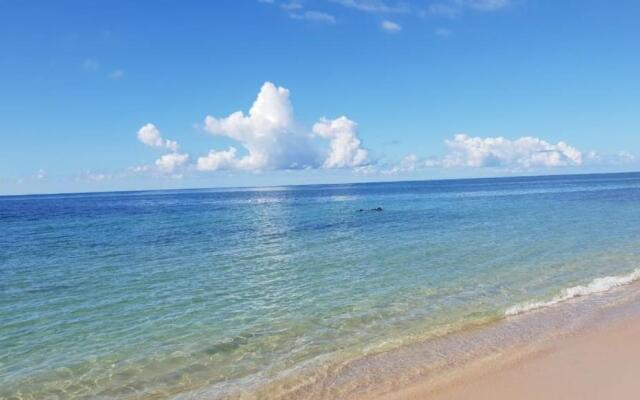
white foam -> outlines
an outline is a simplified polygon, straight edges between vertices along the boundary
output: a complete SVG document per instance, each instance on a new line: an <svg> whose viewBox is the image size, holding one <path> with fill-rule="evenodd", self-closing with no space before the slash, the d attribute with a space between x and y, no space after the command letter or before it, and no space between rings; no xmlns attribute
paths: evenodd
<svg viewBox="0 0 640 400"><path fill-rule="evenodd" d="M521 303L508 308L505 312L505 316L513 316L533 310L554 305L573 298L607 291L613 288L628 284L636 280L640 279L640 268L639 268L626 275L620 276L608 276L595 279L587 285L582 285L566 288L561 291L559 295L547 301L533 301Z"/></svg>

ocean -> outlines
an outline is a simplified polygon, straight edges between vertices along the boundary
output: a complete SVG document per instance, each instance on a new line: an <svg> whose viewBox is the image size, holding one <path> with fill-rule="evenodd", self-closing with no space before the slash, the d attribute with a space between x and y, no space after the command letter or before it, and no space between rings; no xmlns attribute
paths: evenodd
<svg viewBox="0 0 640 400"><path fill-rule="evenodd" d="M411 346L436 346L442 360L461 346L441 344L468 329L480 330L579 299L599 296L640 278L640 173L250 188L14 196L0 197L0 399L335 398L361 374L373 375L374 361L384 358L385 371L394 370L392 353L406 364ZM469 353L478 340L465 341ZM429 363L426 356L413 363Z"/></svg>

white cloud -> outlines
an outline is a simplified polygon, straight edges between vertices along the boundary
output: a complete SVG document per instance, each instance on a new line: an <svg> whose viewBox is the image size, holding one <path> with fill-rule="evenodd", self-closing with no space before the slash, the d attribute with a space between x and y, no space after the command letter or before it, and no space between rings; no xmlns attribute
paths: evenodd
<svg viewBox="0 0 640 400"><path fill-rule="evenodd" d="M215 135L221 135L238 141L246 150L248 154L237 159L234 151L232 166L239 169L253 170L260 169L287 169L308 159L310 155L300 152L310 146L306 143L309 139L304 135L298 133L293 117L293 111L289 98L289 91L281 87L277 87L268 81L262 87L248 115L244 115L242 111L238 111L225 118L218 119L208 115L205 119L205 130ZM216 152L210 152L207 157L216 159ZM209 164L203 163L198 164L203 166ZM209 165L220 165L215 162ZM220 158L227 157L220 154Z"/></svg>
<svg viewBox="0 0 640 400"><path fill-rule="evenodd" d="M398 32L403 28L398 24L397 23L390 21L386 20L381 23L381 28L386 31L389 32Z"/></svg>
<svg viewBox="0 0 640 400"><path fill-rule="evenodd" d="M598 165L628 165L633 163L636 159L635 155L625 151L619 151L614 154L603 154L595 151L591 151L586 154L586 160L589 164Z"/></svg>
<svg viewBox="0 0 640 400"><path fill-rule="evenodd" d="M293 19L306 20L330 24L335 24L336 20L334 16L323 12L313 11L307 11L303 13L292 13L288 16Z"/></svg>
<svg viewBox="0 0 640 400"><path fill-rule="evenodd" d="M405 2L400 2L392 3L382 0L331 0L331 1L342 5L348 7L367 12L380 12L384 13L407 12L409 9Z"/></svg>
<svg viewBox="0 0 640 400"><path fill-rule="evenodd" d="M130 167L129 166L128 171L135 174L140 173L146 172L150 170L150 167L147 165L138 165L140 166L136 166Z"/></svg>
<svg viewBox="0 0 640 400"><path fill-rule="evenodd" d="M147 146L161 148L171 152L164 155L155 161L155 165L160 172L165 173L173 173L179 167L186 163L190 156L185 153L178 153L179 146L177 142L167 139L163 139L161 134L157 127L151 123L147 123L137 131L137 136L138 140ZM147 172L151 170L150 166L143 165L129 168L130 172L138 173Z"/></svg>
<svg viewBox="0 0 640 400"><path fill-rule="evenodd" d="M533 137L524 137L514 140L510 140L503 137L489 137L485 138L471 137L465 134L456 134L453 139L445 141L448 151L440 163L443 167L500 167L510 169L529 169L539 167L551 167L580 166L583 162L582 153L577 149L561 141L555 144L551 144L541 139Z"/></svg>
<svg viewBox="0 0 640 400"><path fill-rule="evenodd" d="M501 9L509 5L509 0L455 0L460 5L479 10L488 11L492 11L496 10Z"/></svg>
<svg viewBox="0 0 640 400"><path fill-rule="evenodd" d="M323 164L323 168L342 168L362 166L366 163L368 154L367 150L361 148L361 143L357 136L357 124L343 116L333 120L329 120L323 119L313 126L313 132L320 137L330 140L330 148L329 153Z"/></svg>
<svg viewBox="0 0 640 400"><path fill-rule="evenodd" d="M109 173L87 171L81 178L83 180L91 182L101 182L110 180L114 178L114 175Z"/></svg>
<svg viewBox="0 0 640 400"><path fill-rule="evenodd" d="M328 13L314 10L303 11L304 6L300 1L294 0L280 3L279 8L285 12L288 12L289 18L299 20L305 20L319 23L332 24L336 24L336 18L332 15ZM258 0L259 3L275 4L275 0Z"/></svg>
<svg viewBox="0 0 640 400"><path fill-rule="evenodd" d="M262 170L316 168L321 166L328 168L349 167L363 164L367 154L361 147L356 131L356 124L344 116L332 121L322 120L315 126L313 132L305 131L294 119L293 110L289 97L289 90L266 81L262 87L248 114L238 111L224 118L205 117L205 131L235 140L243 147L243 155L234 147L221 151L211 150L207 155L199 158L197 162L197 169L202 170L234 169L247 170ZM329 151L323 150L318 142L321 138L329 140Z"/></svg>
<svg viewBox="0 0 640 400"><path fill-rule="evenodd" d="M288 3L282 3L280 6L280 8L287 11L298 10L303 8L303 7L300 3L293 1L292 1Z"/></svg>
<svg viewBox="0 0 640 400"><path fill-rule="evenodd" d="M447 150L444 156L421 158L414 154L407 155L401 161L394 164L384 166L380 171L383 175L394 175L400 173L410 172L424 168L495 168L503 171L518 172L529 170L568 167L595 166L620 166L631 165L636 161L636 157L631 153L623 151L612 154L603 154L592 151L584 153L563 141L554 144L535 137L522 137L512 140L501 137L471 137L465 134L457 134L450 140L445 140Z"/></svg>
<svg viewBox="0 0 640 400"><path fill-rule="evenodd" d="M447 151L445 155L439 158L433 157L422 159L414 154L407 155L398 163L380 172L389 175L404 172L410 172L420 168L475 168L490 167L510 171L519 171L543 168L578 166L583 165L585 160L595 157L595 153L584 156L581 151L561 141L553 145L547 141L534 137L523 137L513 140L502 137L474 137L464 134L456 134L452 140L445 140Z"/></svg>
<svg viewBox="0 0 640 400"><path fill-rule="evenodd" d="M402 159L399 166L405 170L412 171L417 167L419 160L418 156L414 154L409 154Z"/></svg>
<svg viewBox="0 0 640 400"><path fill-rule="evenodd" d="M445 0L445 1L429 4L428 9L429 13L440 16L453 17L466 10L472 10L490 12L499 10L505 8L510 5L510 0Z"/></svg>
<svg viewBox="0 0 640 400"><path fill-rule="evenodd" d="M439 28L434 31L434 33L435 35L441 37L446 37L451 36L452 32L451 30L444 28Z"/></svg>
<svg viewBox="0 0 640 400"><path fill-rule="evenodd" d="M163 155L155 161L155 164L161 172L166 173L172 173L179 167L186 163L190 155L179 153L174 152Z"/></svg>
<svg viewBox="0 0 640 400"><path fill-rule="evenodd" d="M635 161L636 159L635 155L625 151L619 151L616 155L617 158L623 163L631 163Z"/></svg>
<svg viewBox="0 0 640 400"><path fill-rule="evenodd" d="M170 150L175 152L178 148L178 144L176 141L166 140L162 138L160 132L155 125L151 123L148 123L142 127L138 131L137 136L139 141L148 146L155 147L159 147L166 148Z"/></svg>
<svg viewBox="0 0 640 400"><path fill-rule="evenodd" d="M196 169L203 171L211 171L242 168L242 165L236 157L237 150L235 147L231 147L225 151L217 151L211 150L207 156L199 157L197 160Z"/></svg>
<svg viewBox="0 0 640 400"><path fill-rule="evenodd" d="M394 175L403 172L411 172L417 169L419 166L424 165L418 156L414 154L409 154L402 159L398 164L392 166L391 168L384 169L380 172L385 175Z"/></svg>

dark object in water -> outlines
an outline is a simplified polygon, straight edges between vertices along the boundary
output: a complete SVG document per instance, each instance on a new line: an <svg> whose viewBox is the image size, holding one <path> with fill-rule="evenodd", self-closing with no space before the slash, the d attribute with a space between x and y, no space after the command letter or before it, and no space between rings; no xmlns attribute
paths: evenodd
<svg viewBox="0 0 640 400"><path fill-rule="evenodd" d="M368 211L376 211L378 212L383 211L383 208L381 207L376 207L378 208L373 208ZM362 212L366 210L363 209L359 209L358 212Z"/></svg>

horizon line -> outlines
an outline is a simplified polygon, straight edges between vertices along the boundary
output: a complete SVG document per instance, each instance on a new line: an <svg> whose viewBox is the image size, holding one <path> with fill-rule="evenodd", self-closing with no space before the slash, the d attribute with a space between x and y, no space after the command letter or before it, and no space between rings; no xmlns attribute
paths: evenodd
<svg viewBox="0 0 640 400"><path fill-rule="evenodd" d="M471 180L492 180L526 178L559 177L607 175L627 175L640 173L640 171L622 171L619 172L568 173L552 174L518 175L510 175L486 177L448 178L419 179L397 180L383 180L361 181L334 183L318 183L279 185L235 186L201 187L186 188L154 189L116 190L108 191L99 190L93 191L65 192L54 192L11 194L0 194L0 198L13 197L48 196L79 195L90 195L116 193L134 193L157 192L182 191L195 191L212 190L222 191L226 190L251 191L248 189L262 189L286 187L327 186L356 185L372 184L397 183L426 182L466 181Z"/></svg>

